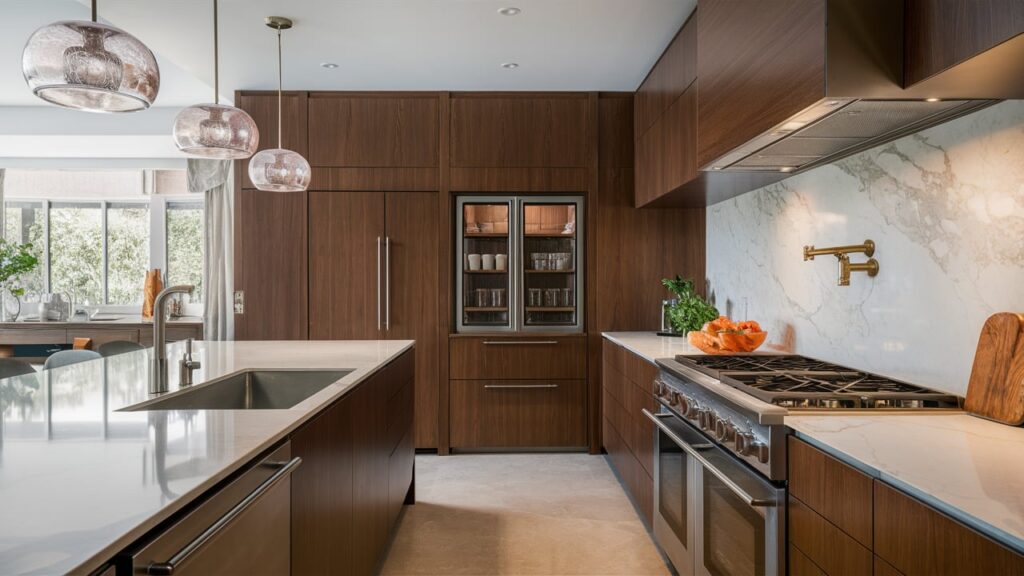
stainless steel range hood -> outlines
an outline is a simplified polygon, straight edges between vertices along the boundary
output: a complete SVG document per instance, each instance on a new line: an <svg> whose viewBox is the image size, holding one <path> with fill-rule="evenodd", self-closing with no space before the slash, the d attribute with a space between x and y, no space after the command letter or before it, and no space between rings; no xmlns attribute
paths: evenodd
<svg viewBox="0 0 1024 576"><path fill-rule="evenodd" d="M836 98L822 101L777 125L767 132L734 149L711 164L710 170L750 172L763 171L796 172L812 168L947 121L998 102L991 100L892 100Z"/></svg>
<svg viewBox="0 0 1024 576"><path fill-rule="evenodd" d="M981 93L976 101L969 87L958 86L956 93L933 93L922 95L919 90L904 90L904 2L896 0L823 0L825 21L824 63L825 83L820 98L791 116L778 118L772 127L701 167L705 171L746 172L796 172L812 168L921 130L998 102Z"/></svg>

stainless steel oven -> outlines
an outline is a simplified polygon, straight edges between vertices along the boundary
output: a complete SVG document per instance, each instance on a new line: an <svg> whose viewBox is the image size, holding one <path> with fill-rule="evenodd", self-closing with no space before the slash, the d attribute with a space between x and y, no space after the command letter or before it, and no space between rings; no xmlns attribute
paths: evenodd
<svg viewBox="0 0 1024 576"><path fill-rule="evenodd" d="M751 575L780 576L785 574L784 532L785 528L785 488L774 484L708 439L696 429L662 405L659 414L643 411L656 425L654 527L655 538L682 576L740 576Z"/></svg>

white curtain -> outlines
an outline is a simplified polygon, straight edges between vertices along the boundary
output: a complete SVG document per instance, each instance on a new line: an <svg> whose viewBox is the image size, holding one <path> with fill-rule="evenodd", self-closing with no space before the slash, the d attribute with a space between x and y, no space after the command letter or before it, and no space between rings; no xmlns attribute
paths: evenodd
<svg viewBox="0 0 1024 576"><path fill-rule="evenodd" d="M204 315L204 340L234 340L233 287L233 162L226 160L189 159L187 165L189 192L205 194L204 282L203 291Z"/></svg>

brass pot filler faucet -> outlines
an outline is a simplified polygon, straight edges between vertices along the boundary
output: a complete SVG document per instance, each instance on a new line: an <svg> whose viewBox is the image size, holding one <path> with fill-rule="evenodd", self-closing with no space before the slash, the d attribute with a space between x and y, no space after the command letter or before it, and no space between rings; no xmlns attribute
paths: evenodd
<svg viewBox="0 0 1024 576"><path fill-rule="evenodd" d="M835 255L839 263L839 286L849 286L851 272L866 272L869 277L876 277L879 271L879 263L872 257L875 250L875 243L869 239L862 244L824 248L816 248L812 246L805 246L803 252L804 261L814 260L815 256L828 255ZM861 253L870 258L864 263L850 263L849 254Z"/></svg>

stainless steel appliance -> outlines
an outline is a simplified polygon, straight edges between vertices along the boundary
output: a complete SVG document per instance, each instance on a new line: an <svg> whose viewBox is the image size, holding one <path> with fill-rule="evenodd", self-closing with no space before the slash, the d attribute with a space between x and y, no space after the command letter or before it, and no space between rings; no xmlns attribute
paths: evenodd
<svg viewBox="0 0 1024 576"><path fill-rule="evenodd" d="M583 196L459 196L456 209L456 324L458 332L580 332L583 328L583 273L584 263Z"/></svg>
<svg viewBox="0 0 1024 576"><path fill-rule="evenodd" d="M784 417L792 411L815 410L958 410L960 398L892 379L801 356L755 354L722 356L686 355L656 360L661 368L656 386L659 412L646 414L657 426L655 469L655 537L681 575L786 574L785 535L786 432Z"/></svg>

